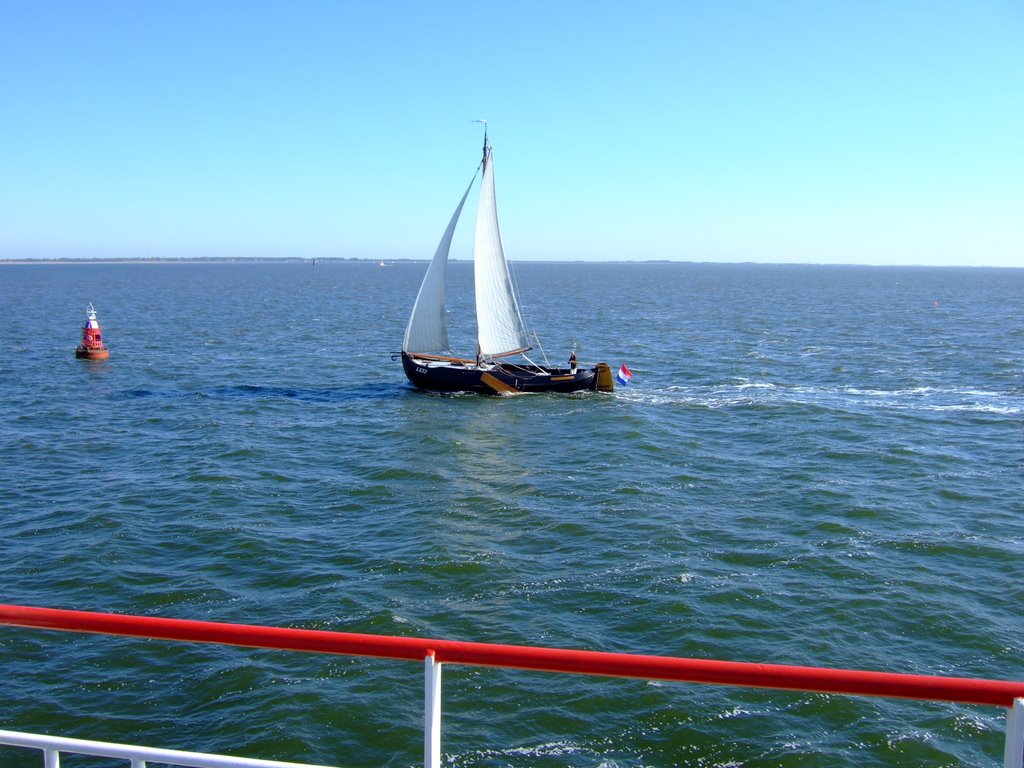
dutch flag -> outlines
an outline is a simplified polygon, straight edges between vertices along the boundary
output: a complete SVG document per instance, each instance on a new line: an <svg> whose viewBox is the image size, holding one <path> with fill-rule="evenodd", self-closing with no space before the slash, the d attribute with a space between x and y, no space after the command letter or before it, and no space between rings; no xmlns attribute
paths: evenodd
<svg viewBox="0 0 1024 768"><path fill-rule="evenodd" d="M617 371L616 378L621 385L626 385L632 377L632 372L628 368L624 362L618 372Z"/></svg>

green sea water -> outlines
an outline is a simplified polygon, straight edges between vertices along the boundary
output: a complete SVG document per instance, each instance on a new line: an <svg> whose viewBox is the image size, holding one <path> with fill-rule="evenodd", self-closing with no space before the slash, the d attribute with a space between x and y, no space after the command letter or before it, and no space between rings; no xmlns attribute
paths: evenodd
<svg viewBox="0 0 1024 768"><path fill-rule="evenodd" d="M0 359L0 603L470 641L1014 680L1024 680L1024 380L1024 270L672 264L519 264L516 273L526 315L551 360L627 362L635 378L612 395L485 397L433 395L412 390L394 359L425 264L317 263L0 265L7 349ZM449 766L994 766L1002 763L1004 710L993 708L454 667L445 667L443 753ZM412 766L422 763L422 667L415 664L0 628L0 664L5 680L0 728L342 766ZM472 353L471 266L450 264L452 338L457 352ZM87 303L95 304L112 356L103 363L73 359ZM0 766L40 765L39 753L5 749Z"/></svg>

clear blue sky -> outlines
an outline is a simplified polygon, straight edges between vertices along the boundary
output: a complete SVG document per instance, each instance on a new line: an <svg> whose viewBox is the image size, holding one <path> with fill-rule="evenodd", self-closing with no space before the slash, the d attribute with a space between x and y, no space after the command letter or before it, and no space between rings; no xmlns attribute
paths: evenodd
<svg viewBox="0 0 1024 768"><path fill-rule="evenodd" d="M473 117L490 120L505 248L512 259L647 259L894 264L968 264L1024 267L1024 3L1019 0L820 0L649 2L342 2L343 1L0 2L0 257L261 256L429 258L478 160L481 137Z"/></svg>

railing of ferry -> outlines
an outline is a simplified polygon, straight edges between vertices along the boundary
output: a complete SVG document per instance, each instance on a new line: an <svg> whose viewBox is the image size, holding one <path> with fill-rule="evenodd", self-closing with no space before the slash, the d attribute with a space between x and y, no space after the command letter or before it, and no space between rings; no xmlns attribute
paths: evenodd
<svg viewBox="0 0 1024 768"><path fill-rule="evenodd" d="M444 663L563 673L788 690L844 695L857 695L998 706L1008 708L1003 768L1024 768L1024 682L723 661L349 633L75 611L0 604L0 625L74 632L106 634L161 640L223 644L245 647L406 660L425 664L424 759L425 768L439 768L441 761L441 670ZM297 764L206 755L207 762L174 762L166 759L173 750L150 750L163 753L163 758L114 754L132 760L132 767L145 765L146 759L179 766L292 766ZM33 746L45 750L47 768L57 768L61 746ZM0 732L0 744L26 745L5 740L11 732Z"/></svg>

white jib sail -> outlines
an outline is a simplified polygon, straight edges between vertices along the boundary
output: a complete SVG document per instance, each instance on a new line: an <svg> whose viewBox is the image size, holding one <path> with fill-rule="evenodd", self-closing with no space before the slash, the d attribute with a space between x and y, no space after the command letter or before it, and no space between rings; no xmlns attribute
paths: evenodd
<svg viewBox="0 0 1024 768"><path fill-rule="evenodd" d="M463 207L476 176L475 173L452 217L423 279L407 327L403 343L403 351L409 353L436 353L448 351L449 346L445 302L445 277L446 265L454 232Z"/></svg>
<svg viewBox="0 0 1024 768"><path fill-rule="evenodd" d="M496 356L527 349L529 344L519 308L513 290L503 250L497 217L492 155L489 149L485 158L474 243L475 294L480 352L486 356Z"/></svg>

